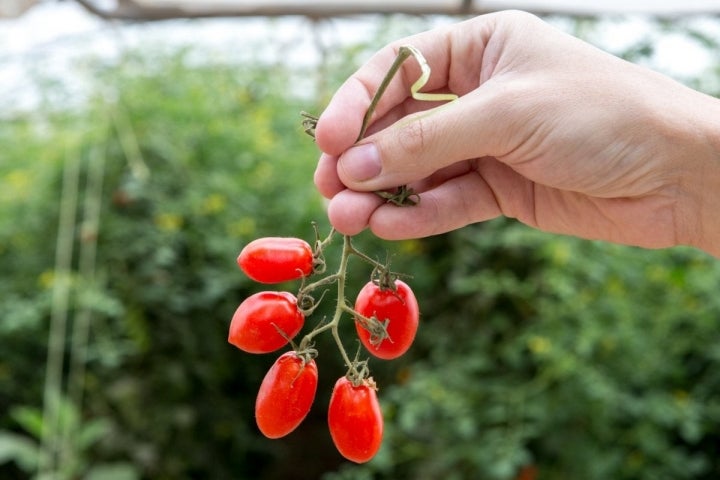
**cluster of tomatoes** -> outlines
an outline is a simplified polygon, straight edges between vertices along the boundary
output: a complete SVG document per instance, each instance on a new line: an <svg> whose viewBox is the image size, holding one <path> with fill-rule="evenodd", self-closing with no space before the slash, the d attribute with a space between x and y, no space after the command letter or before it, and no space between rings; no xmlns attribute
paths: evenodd
<svg viewBox="0 0 720 480"><path fill-rule="evenodd" d="M331 330L348 370L347 374L337 380L331 395L328 411L328 424L332 440L340 453L349 460L359 463L370 461L379 450L383 434L383 418L377 395L377 388L369 372L366 361L350 360L343 346L337 327L342 318L351 317L354 321L359 339L370 354L381 359L392 359L401 356L410 348L418 328L419 312L417 301L410 287L387 268L354 248L349 237L345 235L343 252L338 271L324 276L326 268L322 252L332 236L333 232L324 240L317 239L315 248L301 238L267 237L254 240L243 248L237 259L238 266L254 281L265 284L276 284L300 279L301 285L297 293L282 291L264 291L254 294L243 301L234 313L229 330L228 341L245 352L260 354L274 352L289 344L293 348L279 356L262 381L256 400L255 409L256 422L261 432L269 438L280 438L294 431L308 414L316 394L318 381L317 352L312 346L313 336ZM293 340L303 328L306 319L317 306L309 292L331 284L337 285L338 296L333 319L317 327L303 337L298 344ZM360 290L352 308L345 297L345 274L350 256L356 256L373 266L371 278Z"/></svg>

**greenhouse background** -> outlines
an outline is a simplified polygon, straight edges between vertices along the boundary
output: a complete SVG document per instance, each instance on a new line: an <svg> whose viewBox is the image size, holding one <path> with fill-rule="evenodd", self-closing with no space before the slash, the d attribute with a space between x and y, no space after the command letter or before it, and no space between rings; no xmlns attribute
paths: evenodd
<svg viewBox="0 0 720 480"><path fill-rule="evenodd" d="M314 239L313 221L324 236L331 229L312 179L319 151L302 128L300 111L320 113L339 84L382 45L400 37L498 8L526 8L564 30L624 58L658 70L710 95L720 96L720 9L711 2L604 2L508 2L356 2L355 7L396 6L394 13L332 13L354 2L276 2L286 13L241 14L228 12L255 3L269 8L274 2L101 1L2 1L0 28L0 406L0 478L45 480L280 479L374 479L603 480L714 479L720 477L720 262L689 247L652 251L541 233L504 218L424 239L388 243L363 232L353 242L374 258L392 258L392 269L408 273L422 311L418 336L409 353L394 361L369 360L385 418L385 438L378 456L362 466L345 461L334 448L328 431L326 411L333 383L346 371L330 339L318 337L320 384L309 418L286 438L271 441L260 434L254 420L255 394L276 354L249 355L227 344L228 324L239 302L261 289L237 268L235 257L247 242L266 235ZM127 5L176 13L163 19L112 17ZM355 296L371 272L354 263L346 287ZM325 4L326 16L292 11ZM312 318L330 315L330 297ZM342 242L332 243L327 258L338 258ZM197 9L211 7L223 15L197 15ZM355 328L346 321L342 333L350 340ZM426 4L438 10L412 11Z"/></svg>

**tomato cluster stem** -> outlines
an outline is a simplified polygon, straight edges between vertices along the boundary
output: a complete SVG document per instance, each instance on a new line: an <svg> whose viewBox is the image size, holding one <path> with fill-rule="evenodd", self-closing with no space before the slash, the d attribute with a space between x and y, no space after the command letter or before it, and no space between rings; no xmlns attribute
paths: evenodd
<svg viewBox="0 0 720 480"><path fill-rule="evenodd" d="M313 291L319 288L336 283L337 297L335 308L331 320L318 326L304 336L299 345L297 351L304 351L311 348L314 337L324 332L330 331L336 343L341 356L348 369L348 378L363 380L366 375L366 368L362 368L365 362L351 359L341 340L339 329L340 323L345 314L367 321L371 321L358 313L347 303L345 290L348 266L350 257L354 255L363 261L371 265L375 270L379 270L391 275L387 266L373 259L354 247L350 235L343 235L343 247L339 265L337 271L316 281L301 287L298 293L298 299L306 297ZM334 231L326 238L318 243L323 248L329 243Z"/></svg>
<svg viewBox="0 0 720 480"><path fill-rule="evenodd" d="M343 249L339 266L337 272L302 288L299 295L304 295L313 290L333 282L337 283L337 301L334 313L331 321L316 328L307 334L300 343L299 349L302 350L310 346L314 337L323 332L330 330L346 365L352 370L353 364L348 355L340 338L338 327L344 312L346 273L350 255L355 251L352 246L350 237L346 235L343 238Z"/></svg>

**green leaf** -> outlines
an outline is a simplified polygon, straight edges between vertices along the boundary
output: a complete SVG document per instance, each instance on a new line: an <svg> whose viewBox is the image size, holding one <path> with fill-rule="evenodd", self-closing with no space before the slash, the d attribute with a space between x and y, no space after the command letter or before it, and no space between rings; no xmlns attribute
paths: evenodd
<svg viewBox="0 0 720 480"><path fill-rule="evenodd" d="M77 441L77 446L81 451L90 447L106 435L108 434L111 429L111 423L109 419L103 418L88 421L83 424L78 434Z"/></svg>
<svg viewBox="0 0 720 480"><path fill-rule="evenodd" d="M11 409L10 415L22 428L35 437L39 439L42 435L43 425L43 418L42 411L34 407L24 406L19 406Z"/></svg>
<svg viewBox="0 0 720 480"><path fill-rule="evenodd" d="M0 464L3 464L14 461L23 470L27 472L34 471L37 466L39 454L39 448L36 442L25 436L11 432L0 431Z"/></svg>

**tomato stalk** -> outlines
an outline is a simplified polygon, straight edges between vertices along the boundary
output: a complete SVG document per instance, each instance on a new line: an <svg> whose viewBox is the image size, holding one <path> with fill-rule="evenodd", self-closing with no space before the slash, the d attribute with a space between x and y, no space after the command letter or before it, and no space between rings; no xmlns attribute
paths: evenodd
<svg viewBox="0 0 720 480"><path fill-rule="evenodd" d="M343 248L339 266L336 273L329 275L318 281L301 288L298 297L305 296L311 291L320 287L333 283L337 283L337 301L335 310L331 321L316 328L307 334L300 343L299 350L303 350L309 347L314 337L323 332L330 330L337 345L344 362L353 373L358 374L355 362L351 361L343 345L338 331L338 327L343 314L346 310L345 299L345 294L346 274L350 256L358 253L352 245L350 236L344 234L343 239Z"/></svg>
<svg viewBox="0 0 720 480"><path fill-rule="evenodd" d="M368 372L365 361L351 360L341 340L339 332L339 325L345 313L367 325L381 338L387 338L386 328L387 324L376 319L367 317L359 313L347 303L345 289L348 266L350 257L354 256L371 265L380 278L390 278L394 276L393 272L389 271L388 266L377 261L355 248L349 235L344 235L342 253L337 271L312 283L301 286L297 296L299 304L310 298L310 293L319 288L336 283L337 299L332 318L329 322L320 325L304 336L297 349L301 352L309 349L314 338L323 332L330 331L336 343L341 356L349 370L347 376L353 379L353 383L360 383L367 377ZM318 243L318 250L323 249L330 241L335 231L331 231L327 238ZM309 308L313 310L317 307L316 303Z"/></svg>
<svg viewBox="0 0 720 480"><path fill-rule="evenodd" d="M406 47L400 47L397 55L393 63L389 69L375 93L365 114L359 135L356 142L362 140L369 126L371 119L380 100L390 83L405 60L409 58L413 51Z"/></svg>

